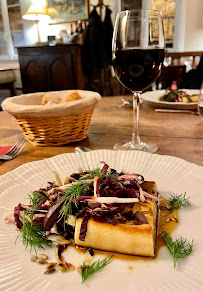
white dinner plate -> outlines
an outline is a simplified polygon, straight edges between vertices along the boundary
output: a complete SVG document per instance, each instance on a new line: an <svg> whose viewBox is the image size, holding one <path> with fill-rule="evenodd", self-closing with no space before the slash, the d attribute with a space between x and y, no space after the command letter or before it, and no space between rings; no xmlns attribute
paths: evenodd
<svg viewBox="0 0 203 291"><path fill-rule="evenodd" d="M154 91L148 91L142 94L142 99L152 106L156 108L160 108L177 109L193 110L197 109L197 102L189 103L174 102L160 101L160 97L164 95L166 92L166 90L158 90ZM181 89L182 90L186 91L189 95L199 94L199 90Z"/></svg>
<svg viewBox="0 0 203 291"><path fill-rule="evenodd" d="M99 150L86 153L77 154L73 153L59 155L52 158L25 164L0 177L0 290L30 290L35 291L50 290L77 290L102 291L106 290L155 291L175 291L188 290L192 291L203 290L203 192L203 167L190 163L178 158L135 151L129 151L123 152L107 150ZM156 259L151 261L137 260L128 261L116 259L103 269L82 284L80 274L75 270L64 273L56 272L48 275L44 275L45 267L29 260L30 250L26 251L19 238L15 243L18 233L12 221L5 225L3 220L4 214L11 210L20 202L28 204L27 194L38 189L49 181L54 181L53 170L57 171L62 179L74 172L78 171L78 167L88 168L97 167L100 161L104 161L119 171L125 170L131 173L139 173L145 176L145 180L153 180L157 182L158 191L163 195L187 193L190 197L191 207L180 209L179 214L179 224L172 234L172 239L183 237L190 241L194 238L194 250L190 256L177 262L177 266L174 270L172 257L166 247L161 248ZM87 258L89 254L81 254L69 247L64 254L66 260L77 267ZM49 261L56 261L54 249L39 250L37 254L46 253L49 257ZM104 258L104 255L96 255L92 259Z"/></svg>

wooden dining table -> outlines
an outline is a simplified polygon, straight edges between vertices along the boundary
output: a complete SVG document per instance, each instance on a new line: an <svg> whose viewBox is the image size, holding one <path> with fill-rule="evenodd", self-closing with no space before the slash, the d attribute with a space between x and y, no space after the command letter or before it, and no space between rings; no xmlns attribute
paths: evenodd
<svg viewBox="0 0 203 291"><path fill-rule="evenodd" d="M93 114L92 119L87 138L85 140L57 147L46 147L34 146L28 142L19 156L10 161L0 162L0 176L14 169L23 164L52 157L59 154L75 152L75 147L80 146L86 147L92 150L105 149L112 149L115 143L131 139L132 129L132 107L121 107L122 99L131 100L131 95L123 96L103 97L96 107ZM155 109L145 102L141 105L140 116L140 130L141 140L153 142L158 145L158 150L156 154L174 156L195 164L203 166L203 122L198 115L187 113L171 113L155 112ZM0 112L0 146L5 141L21 132L20 128L16 123L12 116L5 112Z"/></svg>

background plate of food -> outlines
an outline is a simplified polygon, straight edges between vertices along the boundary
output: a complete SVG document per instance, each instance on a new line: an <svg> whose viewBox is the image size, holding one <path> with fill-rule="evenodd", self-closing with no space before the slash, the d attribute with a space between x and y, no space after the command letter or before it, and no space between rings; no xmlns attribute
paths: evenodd
<svg viewBox="0 0 203 291"><path fill-rule="evenodd" d="M183 89L178 89L174 90L168 89L163 90L149 91L142 94L142 99L148 103L152 106L156 108L180 109L186 109L193 110L197 109L197 104L198 100L199 90Z"/></svg>
<svg viewBox="0 0 203 291"><path fill-rule="evenodd" d="M71 153L59 155L51 158L25 164L0 177L0 290L65 290L69 289L74 290L119 290L147 291L168 290L172 291L183 290L202 290L203 282L202 274L203 268L203 238L202 234L203 224L203 198L202 194L203 184L203 167L185 161L178 158L168 156L151 154L138 151L126 151L99 150L86 153ZM69 175L77 172L80 167L84 169L100 167L100 161L105 161L111 168L128 173L140 173L146 181L155 181L159 194L167 198L171 194L178 195L186 192L190 202L190 207L180 209L178 215L178 222L170 222L177 226L171 234L173 240L184 238L191 243L194 238L194 245L192 253L186 258L178 260L175 269L172 257L166 246L160 247L156 258L120 257L110 251L109 256L113 254L112 262L83 283L77 267L84 264L88 265L94 261L106 259L107 253L96 252L93 257L87 252L70 247L63 254L64 260L74 267L62 273L57 267L55 272L46 273L46 266L30 260L30 248L25 249L21 238L15 239L21 232L17 231L11 216L10 222L5 223L6 213L13 210L18 203L29 204L28 194L42 187L46 187L48 181L55 181L53 171L57 171L62 181ZM37 249L37 255L44 254L48 256L48 262L56 262L57 259L54 248L45 247L44 249ZM120 245L124 242L121 240L116 242ZM31 254L36 255L34 248Z"/></svg>

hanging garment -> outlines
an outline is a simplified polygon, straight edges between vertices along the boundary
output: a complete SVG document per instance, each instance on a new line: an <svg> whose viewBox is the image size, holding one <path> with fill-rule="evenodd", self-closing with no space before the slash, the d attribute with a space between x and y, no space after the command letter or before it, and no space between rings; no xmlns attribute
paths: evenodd
<svg viewBox="0 0 203 291"><path fill-rule="evenodd" d="M113 27L111 19L111 15L112 11L107 7L106 8L106 12L104 21L103 25L104 24L105 43L105 51L106 61L107 65L111 65L112 63L112 45L113 31Z"/></svg>
<svg viewBox="0 0 203 291"><path fill-rule="evenodd" d="M113 32L113 28L110 17L111 13L110 9L106 8L106 13L104 22L102 22L95 7L91 13L90 12L89 18L89 22L86 33L84 41L82 57L83 66L83 70L85 74L90 74L96 70L101 69L106 69L111 62L111 48Z"/></svg>

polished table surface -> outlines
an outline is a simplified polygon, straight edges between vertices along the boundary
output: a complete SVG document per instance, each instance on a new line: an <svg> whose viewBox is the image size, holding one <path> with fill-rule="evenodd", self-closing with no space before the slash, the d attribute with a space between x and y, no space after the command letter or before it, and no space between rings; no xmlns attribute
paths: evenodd
<svg viewBox="0 0 203 291"><path fill-rule="evenodd" d="M80 142L70 144L58 147L44 147L34 146L28 142L20 155L16 158L12 160L4 162L0 162L0 175L4 174L14 169L22 164L47 158L64 153L74 152L76 146L84 146L93 150L98 149L113 149L114 144L131 138L132 128L132 108L121 108L120 106L122 103L121 98L129 100L132 96L117 96L115 97L103 97L96 107L94 111L90 128L86 139ZM154 108L149 107L147 104L143 104L140 111L140 128L141 140L150 141L156 143L159 148L156 154L175 156L197 164L203 166L203 123L198 115L194 115L190 113L165 113L155 112ZM3 140L20 132L20 129L11 116L4 112L0 112L0 139L1 145Z"/></svg>

